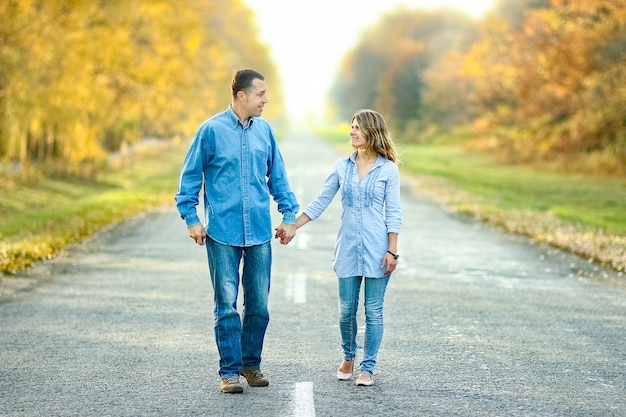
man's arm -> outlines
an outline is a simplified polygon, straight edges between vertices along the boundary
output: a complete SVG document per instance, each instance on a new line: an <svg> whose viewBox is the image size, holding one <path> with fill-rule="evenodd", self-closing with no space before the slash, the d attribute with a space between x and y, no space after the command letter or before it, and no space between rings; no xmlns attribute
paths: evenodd
<svg viewBox="0 0 626 417"><path fill-rule="evenodd" d="M300 208L296 197L290 187L284 160L277 143L272 129L268 126L270 140L272 149L269 161L268 184L270 193L277 204L278 211L283 215L283 219L280 225L276 229L275 238L280 238L281 244L287 244L292 240L296 233L296 214Z"/></svg>
<svg viewBox="0 0 626 417"><path fill-rule="evenodd" d="M176 206L181 217L185 222L188 229L188 233L198 244L202 244L206 233L197 213L197 206L199 202L199 194L203 184L204 179L203 174L203 164L204 156L202 152L202 131L201 127L196 134L192 143L186 155L181 171L179 181L178 191L175 196Z"/></svg>

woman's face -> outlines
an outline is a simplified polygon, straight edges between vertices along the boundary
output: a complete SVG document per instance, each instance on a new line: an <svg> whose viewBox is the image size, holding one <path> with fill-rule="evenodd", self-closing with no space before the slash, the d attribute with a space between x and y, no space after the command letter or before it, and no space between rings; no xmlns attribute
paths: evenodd
<svg viewBox="0 0 626 417"><path fill-rule="evenodd" d="M356 119L353 119L350 132L351 144L354 148L363 148L366 142L362 132L358 123Z"/></svg>

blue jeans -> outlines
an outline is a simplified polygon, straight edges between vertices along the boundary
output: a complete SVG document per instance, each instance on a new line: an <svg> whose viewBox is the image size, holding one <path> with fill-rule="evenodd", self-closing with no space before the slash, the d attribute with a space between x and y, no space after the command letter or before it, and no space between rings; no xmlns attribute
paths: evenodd
<svg viewBox="0 0 626 417"><path fill-rule="evenodd" d="M239 375L242 369L259 370L265 333L269 322L268 297L269 297L271 262L272 258L270 242L248 247L223 245L207 237L206 246L209 267L214 294L214 329L216 342L220 358L219 376L223 378ZM243 290L243 311L241 317L237 309L237 302L240 279L239 270L243 259L243 273L241 277L241 283Z"/></svg>
<svg viewBox="0 0 626 417"><path fill-rule="evenodd" d="M339 325L342 341L342 347L345 361L351 361L355 359L357 347L356 338L358 329L357 324L357 313L361 283L365 278L364 298L365 320L366 327L364 345L364 355L360 365L360 370L372 373L375 367L377 356L382 339L384 329L383 318L383 309L384 297L390 275L379 278L372 278L356 276L338 279L340 321Z"/></svg>

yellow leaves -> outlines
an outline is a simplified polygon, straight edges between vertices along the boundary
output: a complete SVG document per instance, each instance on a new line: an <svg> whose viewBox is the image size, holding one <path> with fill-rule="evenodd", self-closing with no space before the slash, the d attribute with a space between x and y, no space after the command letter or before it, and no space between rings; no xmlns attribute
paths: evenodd
<svg viewBox="0 0 626 417"><path fill-rule="evenodd" d="M602 148L626 133L626 101L622 92L626 81L624 70L626 48L620 47L626 40L625 1L586 0L582 1L553 1L551 7L528 10L518 30L509 28L494 15L489 18L481 38L464 58L464 68L474 87L470 93L474 96L475 112L483 121L486 113L492 116L489 132L507 132L503 144L518 158L529 161L539 156L548 158L560 153L570 154Z"/></svg>
<svg viewBox="0 0 626 417"><path fill-rule="evenodd" d="M192 54L196 52L200 46L202 41L202 37L200 33L196 32L194 32L190 34L190 35L187 39L186 43L185 44L186 51L188 54Z"/></svg>
<svg viewBox="0 0 626 417"><path fill-rule="evenodd" d="M8 139L0 147L0 160L17 160L23 163L33 160L52 161L67 158L67 167L81 161L101 158L104 151L114 151L125 141L134 141L146 135L168 137L176 134L191 135L199 123L211 113L223 109L230 100L228 85L234 70L252 63L270 78L276 70L267 49L261 46L253 29L242 31L229 29L237 19L250 20L249 11L240 0L225 2L214 0L139 0L131 2L116 0L103 2L56 0L42 2L6 0L0 3L0 96L3 110L0 114L0 137ZM282 102L277 95L272 106L279 112Z"/></svg>
<svg viewBox="0 0 626 417"><path fill-rule="evenodd" d="M555 9L536 9L529 13L528 13L524 28L524 34L529 37L538 34L538 35L558 32L563 26L564 22L562 18Z"/></svg>

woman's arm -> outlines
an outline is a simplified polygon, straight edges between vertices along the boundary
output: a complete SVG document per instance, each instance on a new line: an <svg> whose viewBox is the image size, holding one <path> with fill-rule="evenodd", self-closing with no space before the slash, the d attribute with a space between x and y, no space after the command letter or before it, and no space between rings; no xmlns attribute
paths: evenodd
<svg viewBox="0 0 626 417"><path fill-rule="evenodd" d="M310 217L304 213L301 213L296 219L296 229L297 229L303 226L309 222L311 221Z"/></svg>
<svg viewBox="0 0 626 417"><path fill-rule="evenodd" d="M396 269L397 265L397 259L399 256L397 253L397 245L398 233L393 232L389 232L388 235L388 251L385 255L382 262L381 266L385 268L385 275L391 274Z"/></svg>
<svg viewBox="0 0 626 417"><path fill-rule="evenodd" d="M397 249L398 233L393 232L389 232L388 235L388 242L389 240L388 247L388 251L395 255L397 255Z"/></svg>

